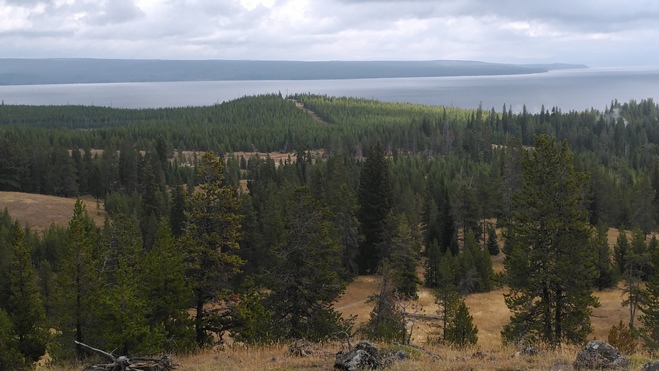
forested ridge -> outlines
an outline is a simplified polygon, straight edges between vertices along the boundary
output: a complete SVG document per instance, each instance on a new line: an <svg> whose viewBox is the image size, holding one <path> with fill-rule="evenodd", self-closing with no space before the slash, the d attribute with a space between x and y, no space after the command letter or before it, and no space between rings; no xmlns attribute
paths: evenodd
<svg viewBox="0 0 659 371"><path fill-rule="evenodd" d="M0 217L0 338L11 340L0 344L0 369L13 369L39 358L47 348L56 361L90 356L72 340L127 354L153 354L165 351L180 352L211 345L227 336L250 344L300 338L319 341L355 333L385 341L409 341L404 301L416 297L419 284L435 289L440 321L433 342L465 347L478 341L463 296L504 286L511 290L506 302L514 316L502 334L503 342L540 344L582 343L590 332L589 311L596 303L591 291L624 283L631 331L654 351L659 319L653 304L657 299L659 251L653 235L659 220L659 106L652 101L610 102L604 110L562 112L557 106L536 112L514 112L508 107L469 110L300 94L293 97L324 120L319 122L280 95L247 97L214 106L133 110L83 106L0 106L0 191L17 191L71 197L91 195L103 203L108 215L104 227L96 228L80 201L68 226L52 226L39 234L14 222L6 210ZM380 274L383 280L369 321L357 328L331 307L348 282L358 274ZM608 227L633 230L631 242L622 237L611 252L602 231ZM278 164L271 158L234 156L236 151L292 153ZM490 256L505 253L505 273L493 274ZM494 228L503 228L504 246L501 253ZM418 265L424 264L424 277L417 277ZM192 158L181 156L182 151L196 151Z"/></svg>

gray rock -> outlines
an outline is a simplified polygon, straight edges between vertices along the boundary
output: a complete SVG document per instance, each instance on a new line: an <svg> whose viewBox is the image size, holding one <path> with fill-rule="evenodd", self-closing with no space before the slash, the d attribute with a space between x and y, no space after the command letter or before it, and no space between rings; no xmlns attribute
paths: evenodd
<svg viewBox="0 0 659 371"><path fill-rule="evenodd" d="M523 346L519 348L519 350L512 356L516 357L525 356L533 356L543 354L543 350L530 346Z"/></svg>
<svg viewBox="0 0 659 371"><path fill-rule="evenodd" d="M384 354L382 354L381 359L381 363L386 367L388 367L397 362L401 362L409 359L409 357L408 353L403 350L395 350L397 351L388 352Z"/></svg>
<svg viewBox="0 0 659 371"><path fill-rule="evenodd" d="M346 353L340 352L336 355L336 361L335 359L334 369L348 371L352 371L366 369L376 369L382 366L378 350L374 345L367 341L362 341L356 345L354 349Z"/></svg>
<svg viewBox="0 0 659 371"><path fill-rule="evenodd" d="M651 361L651 362L646 363L642 368L643 371L659 371L659 362L655 361Z"/></svg>
<svg viewBox="0 0 659 371"><path fill-rule="evenodd" d="M630 359L620 354L616 348L604 341L595 340L589 342L584 349L578 352L576 360L573 363L574 368L578 370L585 369L627 369L630 365Z"/></svg>

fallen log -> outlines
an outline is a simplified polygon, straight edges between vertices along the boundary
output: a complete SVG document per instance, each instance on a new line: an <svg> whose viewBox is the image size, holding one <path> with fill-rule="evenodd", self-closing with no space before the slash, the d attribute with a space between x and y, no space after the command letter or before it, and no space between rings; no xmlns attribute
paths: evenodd
<svg viewBox="0 0 659 371"><path fill-rule="evenodd" d="M99 349L94 348L86 344L76 341L75 343L92 352L100 355L110 360L112 362L92 365L84 368L83 371L95 371L99 370L106 371L169 371L174 370L176 366L170 357L166 355L159 358L129 357L123 356L115 357L111 352L109 353Z"/></svg>

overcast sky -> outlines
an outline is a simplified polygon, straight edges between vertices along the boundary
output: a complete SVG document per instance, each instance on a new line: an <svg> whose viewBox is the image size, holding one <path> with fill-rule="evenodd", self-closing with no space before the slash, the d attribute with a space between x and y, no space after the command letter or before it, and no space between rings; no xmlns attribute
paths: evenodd
<svg viewBox="0 0 659 371"><path fill-rule="evenodd" d="M659 65L659 1L651 0L338 0L0 0L0 57L82 57L107 58L210 59L309 60L424 60L447 59L479 60L493 62L556 62L583 63L592 66L638 66Z"/></svg>

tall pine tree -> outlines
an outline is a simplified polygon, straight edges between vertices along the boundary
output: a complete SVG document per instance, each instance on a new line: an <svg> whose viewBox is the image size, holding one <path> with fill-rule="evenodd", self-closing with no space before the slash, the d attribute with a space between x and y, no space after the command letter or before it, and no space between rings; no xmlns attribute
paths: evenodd
<svg viewBox="0 0 659 371"><path fill-rule="evenodd" d="M198 167L199 186L190 199L187 225L180 241L185 250L186 276L192 288L195 313L195 322L196 342L200 347L212 341L211 332L214 313L208 310L206 304L224 297L231 289L231 280L239 273L244 262L235 252L239 247L238 241L241 236L241 217L238 213L241 201L236 187L225 184L223 173L224 162L208 151L203 155Z"/></svg>
<svg viewBox="0 0 659 371"><path fill-rule="evenodd" d="M359 257L359 270L360 274L375 273L381 258L381 254L378 248L382 241L386 226L386 219L393 205L393 187L389 169L389 163L380 144L378 142L375 146L371 147L361 170L358 198L360 207L358 217L364 238L360 246Z"/></svg>
<svg viewBox="0 0 659 371"><path fill-rule="evenodd" d="M553 347L563 342L581 344L591 331L590 316L592 308L599 303L592 293L590 286L597 273L594 266L594 254L589 247L590 227L588 223L588 214L583 206L584 188L588 182L588 175L574 171L573 157L564 141L559 148L555 140L543 135L536 138L534 149L526 152L522 161L523 175L523 187L514 197L513 214L510 231L506 235L506 243L510 252L504 262L510 292L505 297L506 304L513 313L510 323L505 326L502 334L506 342L515 342L524 337L543 342Z"/></svg>

